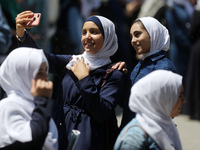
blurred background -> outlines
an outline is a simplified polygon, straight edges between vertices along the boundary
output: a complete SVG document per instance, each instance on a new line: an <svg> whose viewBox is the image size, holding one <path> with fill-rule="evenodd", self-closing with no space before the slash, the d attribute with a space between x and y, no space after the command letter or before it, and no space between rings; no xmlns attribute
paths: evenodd
<svg viewBox="0 0 200 150"><path fill-rule="evenodd" d="M28 30L31 35L37 42L41 48L48 52L56 54L79 54L83 52L83 48L81 42L81 31L83 23L90 15L101 15L106 17L113 21L115 25L118 38L119 46L117 53L112 58L112 62L121 61L125 61L130 75L130 73L141 58L141 56L137 56L130 42L130 28L134 19L141 17L150 16L159 20L169 30L171 42L168 54L169 59L172 61L177 69L177 73L184 77L184 82L185 96L187 100L180 116L174 119L178 126L177 126L180 131L180 135L184 149L188 149L187 147L193 147L190 149L200 149L199 135L200 123L200 71L200 4L199 0L0 0L0 65L5 58L17 45L15 26L15 19L17 15L23 11L28 10L42 14L40 25ZM54 83L55 89L58 78L55 76L50 74L50 78ZM119 120L121 116L121 109L119 106L116 110ZM3 90L0 88L0 97L2 98L6 96Z"/></svg>

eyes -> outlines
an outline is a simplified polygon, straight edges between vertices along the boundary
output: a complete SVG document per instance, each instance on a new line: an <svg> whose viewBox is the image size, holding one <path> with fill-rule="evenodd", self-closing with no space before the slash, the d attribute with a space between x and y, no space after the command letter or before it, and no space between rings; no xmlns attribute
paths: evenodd
<svg viewBox="0 0 200 150"><path fill-rule="evenodd" d="M136 31L132 34L130 34L130 38L132 39L133 37L138 38L139 38L142 33L143 32L137 31Z"/></svg>
<svg viewBox="0 0 200 150"><path fill-rule="evenodd" d="M93 35L101 34L100 30L99 29L91 28L92 29L86 30L87 29L82 30L82 35L86 35L88 32Z"/></svg>

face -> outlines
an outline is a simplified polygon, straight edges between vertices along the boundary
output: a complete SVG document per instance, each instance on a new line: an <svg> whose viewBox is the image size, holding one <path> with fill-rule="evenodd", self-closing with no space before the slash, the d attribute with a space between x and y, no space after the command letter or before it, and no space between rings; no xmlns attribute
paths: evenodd
<svg viewBox="0 0 200 150"><path fill-rule="evenodd" d="M43 62L41 65L39 70L35 78L36 81L39 79L47 81L48 80L48 76L46 72L47 70L47 66L46 62Z"/></svg>
<svg viewBox="0 0 200 150"><path fill-rule="evenodd" d="M131 39L131 44L136 51L136 54L141 55L139 54L144 54L150 52L150 37L148 33L144 27L142 27L141 23L140 23L137 22L133 24L130 31Z"/></svg>
<svg viewBox="0 0 200 150"><path fill-rule="evenodd" d="M181 88L180 96L179 94L178 100L174 107L173 108L171 113L171 117L175 117L179 115L180 114L182 105L186 102L186 100L183 93L184 92L183 85Z"/></svg>
<svg viewBox="0 0 200 150"><path fill-rule="evenodd" d="M104 38L99 29L97 25L91 21L88 21L84 23L82 30L82 36L81 41L84 48L86 52L90 53L88 54L93 54L98 52L102 47L104 42Z"/></svg>

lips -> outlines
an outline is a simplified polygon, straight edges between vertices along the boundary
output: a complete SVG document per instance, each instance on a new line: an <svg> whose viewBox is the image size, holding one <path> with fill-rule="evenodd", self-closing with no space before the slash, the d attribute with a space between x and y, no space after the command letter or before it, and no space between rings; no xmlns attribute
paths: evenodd
<svg viewBox="0 0 200 150"><path fill-rule="evenodd" d="M86 43L85 46L86 48L91 47L93 47L94 43Z"/></svg>

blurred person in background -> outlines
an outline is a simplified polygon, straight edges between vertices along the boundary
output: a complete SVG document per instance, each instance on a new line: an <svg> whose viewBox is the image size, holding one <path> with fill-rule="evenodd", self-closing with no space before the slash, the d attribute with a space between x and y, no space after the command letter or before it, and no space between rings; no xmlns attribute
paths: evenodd
<svg viewBox="0 0 200 150"><path fill-rule="evenodd" d="M8 23L7 24L7 20L2 10L1 3L0 6L0 66L9 52L9 49L12 43L12 36L11 29ZM3 89L0 86L0 98L1 100L4 96L5 98L5 93Z"/></svg>
<svg viewBox="0 0 200 150"><path fill-rule="evenodd" d="M196 6L195 4L195 8L191 21L191 26L189 29L189 34L192 44L191 48L190 49L190 55L189 60L185 86L185 94L187 101L183 108L183 113L189 115L191 119L200 120L200 75L200 18L200 1L198 0Z"/></svg>
<svg viewBox="0 0 200 150"><path fill-rule="evenodd" d="M184 80L183 81L185 87L185 81L187 70L189 57L190 53L190 49L192 45L189 35L189 30L191 19L194 9L195 2L192 0L168 0L167 3L167 8L165 13L166 21L166 25L169 31L171 41L169 54L169 58L173 63L177 69L177 73L183 76Z"/></svg>

